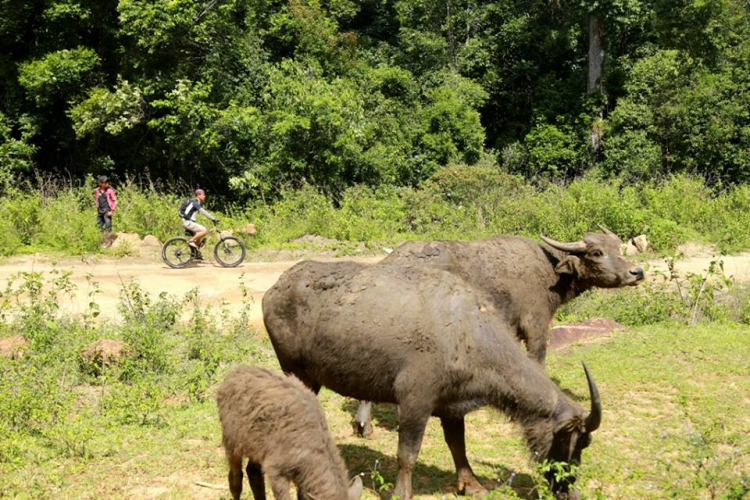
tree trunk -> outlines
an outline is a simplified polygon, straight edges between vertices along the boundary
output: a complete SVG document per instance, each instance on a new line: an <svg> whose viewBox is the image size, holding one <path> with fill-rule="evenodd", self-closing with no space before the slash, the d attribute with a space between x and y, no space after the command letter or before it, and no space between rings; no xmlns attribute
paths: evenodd
<svg viewBox="0 0 750 500"><path fill-rule="evenodd" d="M588 70L588 78L587 93L590 94L597 92L604 92L602 76L604 59L605 54L602 41L604 33L604 23L598 15L592 14L589 20L589 48L588 57L589 61Z"/></svg>
<svg viewBox="0 0 750 500"><path fill-rule="evenodd" d="M588 71L587 94L605 93L602 75L605 53L602 40L605 28L603 20L597 15L592 13L589 20L589 51L588 56L589 60ZM597 156L602 144L602 135L603 131L601 125L604 110L600 108L599 118L594 120L590 131L589 138L592 156L592 160L595 164Z"/></svg>

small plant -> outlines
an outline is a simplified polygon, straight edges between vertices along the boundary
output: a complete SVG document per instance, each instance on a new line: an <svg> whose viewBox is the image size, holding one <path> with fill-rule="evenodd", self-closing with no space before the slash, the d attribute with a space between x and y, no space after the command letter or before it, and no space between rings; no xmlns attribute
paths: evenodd
<svg viewBox="0 0 750 500"><path fill-rule="evenodd" d="M102 406L106 414L112 416L120 423L126 425L137 425L142 426L149 425L160 426L163 422L162 404L166 394L162 381L148 374L140 374L127 382L119 382L112 385L109 392L102 400Z"/></svg>
<svg viewBox="0 0 750 500"><path fill-rule="evenodd" d="M370 477L372 484L372 488L375 492L382 493L390 491L395 487L392 483L386 481L378 469L381 460L377 459L374 464L373 468L370 472ZM392 496L390 500L399 500L399 496Z"/></svg>

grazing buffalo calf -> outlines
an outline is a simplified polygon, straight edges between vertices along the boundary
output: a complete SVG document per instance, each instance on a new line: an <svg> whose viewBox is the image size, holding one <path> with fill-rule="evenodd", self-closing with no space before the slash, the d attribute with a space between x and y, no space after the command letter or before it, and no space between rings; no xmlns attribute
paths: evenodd
<svg viewBox="0 0 750 500"><path fill-rule="evenodd" d="M518 342L508 319L497 309L492 298L453 273L430 266L374 266L357 269L332 268L323 263L308 261L296 264L263 297L264 322L283 370L296 376L316 393L323 385L343 395L364 400L397 404L399 417L398 472L395 494L402 500L412 499L412 475L429 416L440 417L445 437L457 470L459 491L470 494L486 492L473 473L465 454L464 415L486 405L497 407L523 428L525 439L535 459L559 462L563 468L580 461L582 450L590 444L590 434L600 426L601 406L596 386L587 370L592 407L589 413L565 395L545 374L542 365L531 359ZM576 497L569 489L575 478L558 481L550 474L553 491L561 498Z"/></svg>
<svg viewBox="0 0 750 500"><path fill-rule="evenodd" d="M276 500L290 500L289 481L294 482L297 487L299 500L356 500L362 495L362 482L358 476L348 485L345 468L327 428L326 420L314 394L294 377L289 377L260 368L241 366L228 376L219 389L217 398L224 445L230 466L229 487L234 500L240 500L243 479L242 458L250 458L246 470L255 500L266 500L263 473L268 477Z"/></svg>

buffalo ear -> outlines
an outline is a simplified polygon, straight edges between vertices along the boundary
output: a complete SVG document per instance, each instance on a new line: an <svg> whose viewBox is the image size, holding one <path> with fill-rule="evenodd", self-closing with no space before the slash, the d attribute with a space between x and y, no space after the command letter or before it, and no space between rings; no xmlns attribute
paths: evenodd
<svg viewBox="0 0 750 500"><path fill-rule="evenodd" d="M558 274L576 274L580 261L578 257L574 256L568 256L557 264L554 271Z"/></svg>

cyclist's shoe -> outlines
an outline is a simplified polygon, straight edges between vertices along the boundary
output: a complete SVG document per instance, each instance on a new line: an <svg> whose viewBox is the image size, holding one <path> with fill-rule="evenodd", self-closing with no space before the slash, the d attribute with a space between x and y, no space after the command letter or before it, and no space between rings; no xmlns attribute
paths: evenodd
<svg viewBox="0 0 750 500"><path fill-rule="evenodd" d="M194 254L194 259L199 261L203 261L205 259L200 251L196 251Z"/></svg>
<svg viewBox="0 0 750 500"><path fill-rule="evenodd" d="M195 242L191 241L189 241L188 244L192 249L197 250L198 248L198 247Z"/></svg>

